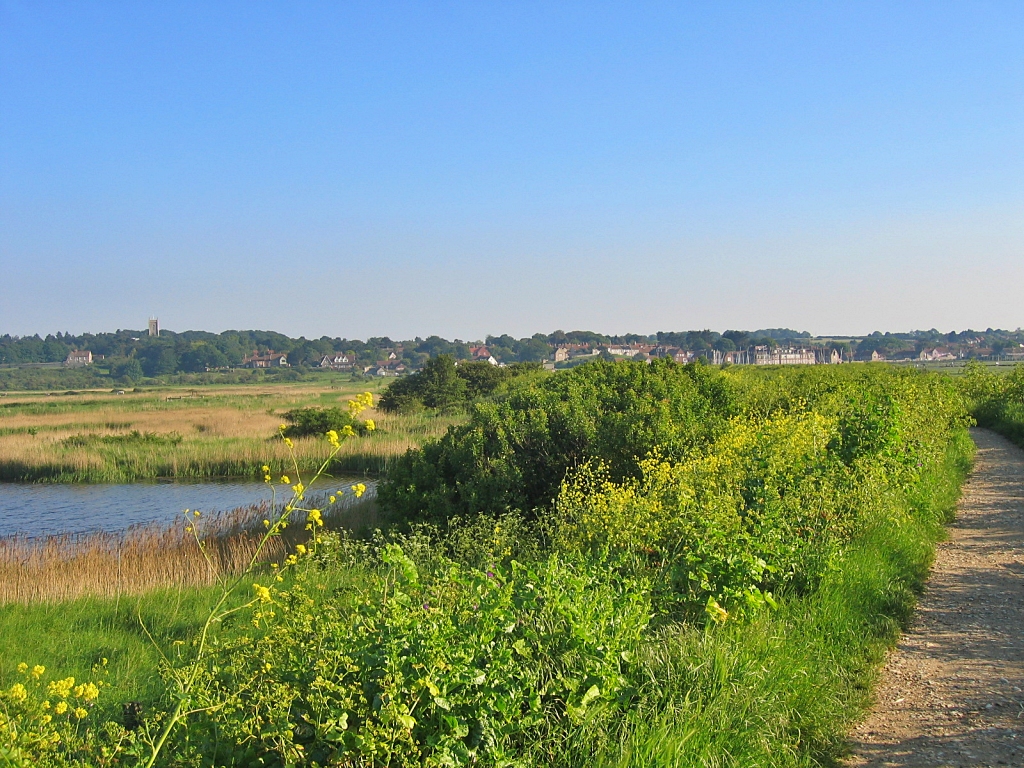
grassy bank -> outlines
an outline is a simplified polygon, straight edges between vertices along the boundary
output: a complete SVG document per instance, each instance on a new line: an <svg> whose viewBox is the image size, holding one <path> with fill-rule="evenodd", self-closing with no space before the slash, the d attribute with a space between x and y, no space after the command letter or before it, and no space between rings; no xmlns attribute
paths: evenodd
<svg viewBox="0 0 1024 768"><path fill-rule="evenodd" d="M702 627L675 623L645 647L643 684L637 697L638 706L612 728L582 735L571 754L553 762L560 764L645 768L653 766L834 766L845 753L846 734L871 701L871 688L886 650L893 645L911 614L931 564L935 543L944 537L943 524L950 520L973 457L973 445L964 431L952 442L943 463L927 474L911 495L878 499L880 512L851 543L814 595L782 597L779 610L764 612L749 623ZM596 748L596 757L588 763L588 754Z"/></svg>
<svg viewBox="0 0 1024 768"><path fill-rule="evenodd" d="M293 457L304 471L318 466L331 450L322 438L298 438L294 455L278 440L277 429L287 411L304 407L338 407L358 392L359 383L327 391L306 385L161 390L115 395L111 393L49 396L30 395L10 396L0 403L0 481L57 482L124 482L160 478L261 477L261 465L269 464L275 472L291 470ZM395 457L443 433L452 419L424 414L410 415L368 413L379 426L375 432L347 442L333 469L338 471L381 473Z"/></svg>
<svg viewBox="0 0 1024 768"><path fill-rule="evenodd" d="M0 605L62 602L84 596L94 597L131 598L159 588L201 588L216 585L220 579L242 573L248 565L265 530L262 521L274 515L268 504L258 504L215 515L185 519L168 526L152 525L118 533L102 532L33 538L23 537L0 538ZM363 532L386 524L375 502L375 490L371 485L369 494L358 501L350 490L332 503L326 493L310 495L322 509L327 528ZM288 529L283 536L271 540L258 557L261 563L279 562L299 544L308 541L308 534L299 524ZM201 550L191 529L196 528L206 551Z"/></svg>
<svg viewBox="0 0 1024 768"><path fill-rule="evenodd" d="M192 636L159 671L166 687L147 700L153 729L180 716L185 697L191 709L158 756L160 765L318 765L777 766L832 765L842 755L844 734L867 702L878 662L909 615L971 459L966 413L956 388L940 376L881 368L728 372L667 362L652 365L599 363L523 385L503 399L475 410L442 440L395 463L379 495L403 526L366 540L326 534L290 559L281 581L259 572L243 607L215 626L209 648ZM12 686L0 702L30 718L34 699ZM114 749L113 727L90 732L82 750ZM3 658L5 665L44 663L58 676L66 673L46 658ZM14 608L29 626L36 606ZM104 695L115 705L127 691L112 687ZM69 754L50 751L54 765L68 764Z"/></svg>

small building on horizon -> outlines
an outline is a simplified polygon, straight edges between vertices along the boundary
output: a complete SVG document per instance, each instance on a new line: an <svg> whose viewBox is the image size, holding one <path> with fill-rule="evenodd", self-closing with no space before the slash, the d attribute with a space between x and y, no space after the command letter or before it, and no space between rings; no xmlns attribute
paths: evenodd
<svg viewBox="0 0 1024 768"><path fill-rule="evenodd" d="M240 367L253 368L261 368L288 367L287 354L283 353L275 353L271 350L266 355L259 355L256 351L251 355L244 358Z"/></svg>
<svg viewBox="0 0 1024 768"><path fill-rule="evenodd" d="M94 358L90 350L71 350L64 362L64 367L80 367L92 364Z"/></svg>

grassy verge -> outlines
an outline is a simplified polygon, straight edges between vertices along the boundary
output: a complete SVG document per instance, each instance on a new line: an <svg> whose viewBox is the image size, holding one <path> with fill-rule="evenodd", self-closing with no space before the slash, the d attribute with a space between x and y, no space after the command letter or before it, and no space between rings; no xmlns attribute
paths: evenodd
<svg viewBox="0 0 1024 768"><path fill-rule="evenodd" d="M617 728L582 734L572 750L552 761L558 764L647 768L653 766L792 766L837 765L844 751L846 733L866 708L881 660L912 613L932 559L935 543L943 537L943 524L950 519L973 456L973 446L965 431L956 436L942 465L924 478L909 498L885 498L890 514L878 515L849 546L818 591L804 598L783 599L780 610L763 614L751 623L699 628L682 624L668 628L648 646L643 686L638 697L639 704Z"/></svg>
<svg viewBox="0 0 1024 768"><path fill-rule="evenodd" d="M140 701L147 705L159 698L165 688L158 672L161 653L173 658L203 623L214 598L214 590L193 588L155 590L137 598L81 598L76 600L26 605L4 605L0 610L0 685L9 684L15 679L14 668L17 663L43 661L55 679L72 676L79 680L92 679L91 669L108 658L108 694L99 699L100 716L119 721L123 702Z"/></svg>

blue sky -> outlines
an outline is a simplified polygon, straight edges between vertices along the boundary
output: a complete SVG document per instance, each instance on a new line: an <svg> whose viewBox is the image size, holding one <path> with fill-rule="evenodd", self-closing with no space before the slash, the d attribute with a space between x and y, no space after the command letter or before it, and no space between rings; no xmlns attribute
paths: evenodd
<svg viewBox="0 0 1024 768"><path fill-rule="evenodd" d="M938 327L947 329L1024 326L1024 3L256 3L57 3L0 1L0 334L142 328L151 314L171 329L270 328L294 335L462 337L584 328L611 333L788 326L821 334Z"/></svg>

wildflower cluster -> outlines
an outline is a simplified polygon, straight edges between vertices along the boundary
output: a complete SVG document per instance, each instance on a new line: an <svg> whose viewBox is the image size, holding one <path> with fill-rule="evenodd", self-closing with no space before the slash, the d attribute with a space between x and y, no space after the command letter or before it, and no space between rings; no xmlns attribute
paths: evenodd
<svg viewBox="0 0 1024 768"><path fill-rule="evenodd" d="M0 756L6 760L4 764L22 766L50 764L63 766L74 754L80 758L90 754L110 756L121 752L133 742L132 736L116 725L108 722L99 728L91 722L91 712L101 694L107 662L105 658L94 669L95 680L77 683L74 677L44 681L45 666L20 663L16 668L20 679L5 689L0 689Z"/></svg>

